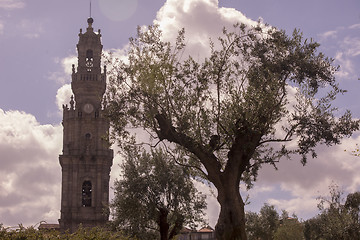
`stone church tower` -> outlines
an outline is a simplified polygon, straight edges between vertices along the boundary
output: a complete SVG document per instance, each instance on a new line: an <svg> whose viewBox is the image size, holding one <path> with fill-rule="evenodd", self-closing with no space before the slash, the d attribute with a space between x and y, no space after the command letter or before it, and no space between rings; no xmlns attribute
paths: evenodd
<svg viewBox="0 0 360 240"><path fill-rule="evenodd" d="M87 20L88 26L84 34L80 28L79 41L77 45L78 57L78 64L76 70L74 64L72 67L72 79L71 86L75 97L71 96L70 105L63 105L63 152L59 157L59 161L62 168L61 216L59 220L61 230L66 230L75 231L80 224L85 227L89 227L103 225L108 221L109 213L108 207L109 201L109 185L110 171L113 159L113 150L109 149L108 139L109 131L109 122L104 116L104 102L103 98L106 88L106 67L101 72L101 57L102 49L100 29L97 34L92 30L93 18Z"/></svg>

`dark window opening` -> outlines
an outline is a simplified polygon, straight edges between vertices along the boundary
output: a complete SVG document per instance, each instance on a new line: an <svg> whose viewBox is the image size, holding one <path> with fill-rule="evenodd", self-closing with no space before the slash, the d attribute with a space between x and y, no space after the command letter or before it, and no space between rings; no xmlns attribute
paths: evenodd
<svg viewBox="0 0 360 240"><path fill-rule="evenodd" d="M90 139L91 138L91 134L90 133L86 133L85 136L86 139Z"/></svg>
<svg viewBox="0 0 360 240"><path fill-rule="evenodd" d="M90 49L88 49L86 53L86 60L89 61L93 61L93 51Z"/></svg>
<svg viewBox="0 0 360 240"><path fill-rule="evenodd" d="M92 193L92 185L90 181L84 181L83 185L82 186L82 206L85 207L91 207Z"/></svg>
<svg viewBox="0 0 360 240"><path fill-rule="evenodd" d="M90 72L91 72L93 65L93 52L90 48L88 51L87 49L86 56L86 63L87 71Z"/></svg>

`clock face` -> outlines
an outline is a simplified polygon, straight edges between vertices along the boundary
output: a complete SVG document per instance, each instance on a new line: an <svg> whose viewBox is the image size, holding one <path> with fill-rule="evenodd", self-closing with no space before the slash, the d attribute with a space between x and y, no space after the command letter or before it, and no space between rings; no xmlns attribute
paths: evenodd
<svg viewBox="0 0 360 240"><path fill-rule="evenodd" d="M94 109L93 105L89 103L85 104L83 107L83 111L86 113L91 113Z"/></svg>

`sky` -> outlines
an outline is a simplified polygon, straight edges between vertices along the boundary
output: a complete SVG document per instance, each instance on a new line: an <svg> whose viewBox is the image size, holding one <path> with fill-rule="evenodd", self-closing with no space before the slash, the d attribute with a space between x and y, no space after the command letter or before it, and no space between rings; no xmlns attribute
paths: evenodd
<svg viewBox="0 0 360 240"><path fill-rule="evenodd" d="M57 159L62 150L62 104L69 102L71 93L70 86L71 64L76 64L76 47L80 28L86 29L87 25L86 21L90 14L89 0L0 0L0 222L7 226L15 226L21 223L26 226L35 225L42 221L56 224L60 215L61 168ZM360 86L360 0L305 0L299 1L287 0L92 0L91 15L94 19L94 30L101 29L102 41L105 51L120 52L126 47L129 38L135 36L137 26L159 24L164 33L164 38L171 41L180 28L185 28L188 53L199 58L206 55L209 38L216 39L220 34L223 26L229 27L239 21L250 25L259 20L286 31L290 35L295 28L301 29L305 38L312 38L321 44L320 49L324 54L335 59L335 64L340 65L340 71L335 75L341 87L349 91L334 102L341 114L346 109L351 110L355 118L360 118L359 96ZM360 158L352 156L349 152L355 148L360 139L360 135L357 131L351 138L346 138L337 146L318 148L318 158L310 160L304 168L297 159L280 161L277 171L269 166L264 166L260 171L255 187L249 191L242 191L243 196L249 196L249 203L246 207L246 211L258 211L264 203L273 204L279 211L283 209L296 214L304 220L317 215L317 197L327 195L329 185L336 183L345 193L360 191ZM197 183L202 191L208 194L208 204L207 217L210 225L214 227L219 210L216 200L207 187ZM111 185L121 172L118 165L122 159L116 154L111 174Z"/></svg>

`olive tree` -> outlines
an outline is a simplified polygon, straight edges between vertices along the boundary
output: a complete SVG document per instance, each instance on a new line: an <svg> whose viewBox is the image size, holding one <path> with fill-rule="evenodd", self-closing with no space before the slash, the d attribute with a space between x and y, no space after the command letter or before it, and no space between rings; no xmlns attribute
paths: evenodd
<svg viewBox="0 0 360 240"><path fill-rule="evenodd" d="M111 204L113 212L113 225L117 229L124 231L125 233L140 239L156 239L167 240L174 239L185 225L194 228L200 223L204 224L203 218L204 214L203 210L206 208L205 195L198 192L193 183L188 169L183 168L175 164L165 151L155 150L149 153L136 147L131 147L126 150L125 160L122 166L123 172L122 176L115 181L115 197Z"/></svg>
<svg viewBox="0 0 360 240"><path fill-rule="evenodd" d="M210 44L210 56L200 61L196 61L191 57L182 56L186 45L184 30L180 30L177 39L172 43L162 41L162 34L158 27L139 28L137 37L130 39L127 62L119 61L115 62L108 93L108 115L111 121L114 133L121 143L127 142L132 135L129 129L134 128L141 129L150 134L151 145L155 146L157 141L164 143L175 157L181 155L180 163L193 169L204 179L208 180L217 189L217 199L221 207L219 217L215 229L217 239L246 239L244 204L239 191L241 181L251 187L262 164L274 164L284 157L291 157L295 154L300 155L302 163L306 163L308 156L316 158L316 145L321 144L331 145L339 143L342 137L350 135L353 131L358 129L358 122L352 119L350 112L346 111L340 116L332 105L336 95L345 92L339 88L334 76L338 68L332 65L333 61L317 51L319 44L310 40L304 40L301 33L296 29L290 37L285 32L272 27L259 25L254 27L237 24L232 31L224 29L222 36Z"/></svg>

